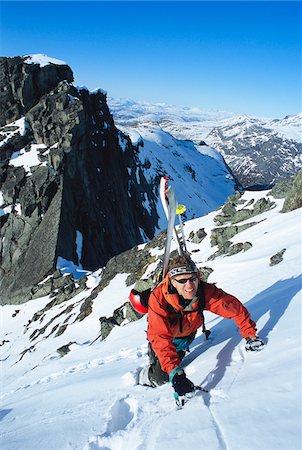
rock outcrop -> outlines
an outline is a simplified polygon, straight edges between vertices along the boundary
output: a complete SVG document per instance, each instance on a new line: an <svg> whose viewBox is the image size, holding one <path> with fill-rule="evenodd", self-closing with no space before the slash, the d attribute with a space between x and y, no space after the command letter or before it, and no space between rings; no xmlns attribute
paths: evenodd
<svg viewBox="0 0 302 450"><path fill-rule="evenodd" d="M285 199L284 204L282 210L283 213L289 212L302 206L302 170L293 176L278 182L271 191L271 195L275 198L280 199Z"/></svg>
<svg viewBox="0 0 302 450"><path fill-rule="evenodd" d="M48 93L57 86L60 81L65 80L68 82L73 82L73 75L69 66L64 64L49 64L43 67L38 64L31 64L30 58L15 57L13 58L0 58L0 83L1 87L0 94L1 113L0 126L14 121L25 115L32 107L38 103L41 97Z"/></svg>
<svg viewBox="0 0 302 450"><path fill-rule="evenodd" d="M26 58L1 58L1 110L5 112L2 117L0 174L1 180L1 236L0 251L2 255L0 293L2 303L19 303L29 300L32 287L55 270L58 257L91 270L101 267L113 256L134 246L147 238L153 238L158 218L155 205L157 199L137 162L136 155L137 147L133 146L129 138L116 128L106 102L106 94L101 90L91 93L85 89L77 89L71 84L73 77L71 69L66 65L50 63L42 67Z"/></svg>

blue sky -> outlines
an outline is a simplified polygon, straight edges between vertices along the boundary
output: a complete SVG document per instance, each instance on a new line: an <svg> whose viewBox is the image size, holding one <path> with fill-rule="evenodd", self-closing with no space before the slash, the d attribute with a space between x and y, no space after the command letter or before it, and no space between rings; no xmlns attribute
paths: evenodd
<svg viewBox="0 0 302 450"><path fill-rule="evenodd" d="M230 111L252 115L279 118L301 111L301 3L297 2L228 1L158 2L143 1L101 2L60 1L46 2L11 2L1 2L1 56L12 56L41 53L66 61L73 70L76 84L86 86L90 89L100 87L106 90L108 95L117 98L126 97L131 99Z"/></svg>

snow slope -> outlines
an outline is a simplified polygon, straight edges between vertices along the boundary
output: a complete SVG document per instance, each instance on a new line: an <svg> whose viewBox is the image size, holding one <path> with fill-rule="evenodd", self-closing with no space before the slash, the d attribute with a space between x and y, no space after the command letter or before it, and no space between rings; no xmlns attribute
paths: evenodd
<svg viewBox="0 0 302 450"><path fill-rule="evenodd" d="M171 386L167 385L154 389L135 385L135 371L147 363L146 318L114 328L107 340L93 342L99 332L99 316L112 314L113 310L127 299L129 288L124 287L127 274L118 274L94 301L92 314L83 321L72 323L73 319L64 315L56 319L59 312L73 302L79 310L82 303L99 279L99 273L90 276L88 289L66 303L56 305L32 322L32 316L49 302L48 296L20 306L8 305L1 307L1 360L2 364L0 421L1 437L0 446L2 450L62 449L105 450L165 450L169 449L232 450L301 450L301 239L301 209L281 215L282 200L275 200L275 208L249 220L259 223L233 237L232 242L250 241L254 247L243 253L206 260L216 249L210 246L209 236L215 212L185 223L186 236L193 230L204 228L208 235L200 244L187 243L193 258L199 267L207 266L214 269L209 280L241 299L250 311L266 344L265 349L258 353L245 353L243 342L233 322L205 312L207 325L212 331L210 340L206 343L202 334L198 334L185 361L187 375L196 383L209 389L210 393L197 395L180 411L175 410ZM66 319L70 324L65 333L57 337L47 337L53 325ZM274 266L269 265L270 257L285 248L282 262ZM246 202L265 196L267 192L248 192L243 197ZM38 326L45 327L44 333L32 340L28 338ZM56 349L70 343L70 352L61 358ZM22 355L22 351L32 346L32 350ZM51 327L45 326L52 319Z"/></svg>
<svg viewBox="0 0 302 450"><path fill-rule="evenodd" d="M212 148L205 146L200 147L195 145L190 141L185 141L177 139L170 134L155 126L138 126L134 127L122 127L122 131L129 135L133 144L141 143L137 155L144 175L149 185L157 187L160 176L167 175L173 185L176 195L180 202L187 206L186 217L190 219L201 216L215 209L224 203L229 195L233 194L235 190L235 183L234 179L220 154ZM162 208L160 199L158 196L157 212L159 216L158 230L166 229L166 220ZM150 207L146 199L146 207Z"/></svg>

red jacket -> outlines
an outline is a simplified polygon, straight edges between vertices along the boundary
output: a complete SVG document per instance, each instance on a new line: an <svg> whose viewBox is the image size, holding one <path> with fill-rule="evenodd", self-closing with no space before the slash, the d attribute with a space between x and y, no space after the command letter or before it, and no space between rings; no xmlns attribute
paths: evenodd
<svg viewBox="0 0 302 450"><path fill-rule="evenodd" d="M180 362L173 340L176 337L182 337L187 336L196 331L202 324L202 318L198 308L198 301L192 305L193 312L182 314L183 308L179 302L179 297L177 293L173 294L169 293L169 273L162 283L153 290L150 296L148 304L148 339L159 360L162 370L170 374L172 370L179 366ZM225 318L233 319L238 327L243 338L256 336L256 324L251 319L248 311L237 298L227 293L213 285L203 282L204 288L205 303L204 310L207 310Z"/></svg>

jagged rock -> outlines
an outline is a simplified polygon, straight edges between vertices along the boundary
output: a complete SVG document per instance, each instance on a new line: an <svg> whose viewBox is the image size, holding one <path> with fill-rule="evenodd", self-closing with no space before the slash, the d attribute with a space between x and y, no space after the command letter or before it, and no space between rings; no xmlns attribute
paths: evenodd
<svg viewBox="0 0 302 450"><path fill-rule="evenodd" d="M55 335L55 337L57 337L63 334L66 330L68 326L69 325L65 324L60 326L58 325L60 324L56 325L50 334L54 333L54 330L55 332L58 327L58 330Z"/></svg>
<svg viewBox="0 0 302 450"><path fill-rule="evenodd" d="M4 202L7 204L15 203L18 197L20 192L20 188L22 188L26 182L26 175L25 171L23 167L8 167L6 171L6 178L2 184L1 189L3 196Z"/></svg>
<svg viewBox="0 0 302 450"><path fill-rule="evenodd" d="M254 216L253 210L247 209L243 209L236 211L232 218L231 219L231 223L238 223L246 220Z"/></svg>
<svg viewBox="0 0 302 450"><path fill-rule="evenodd" d="M277 205L269 199L264 197L259 199L254 203L254 207L251 209L247 209L243 208L239 210L235 208L235 204L228 201L222 209L220 214L216 215L213 221L219 225L222 225L229 222L235 224L244 221L248 219L271 209Z"/></svg>
<svg viewBox="0 0 302 450"><path fill-rule="evenodd" d="M51 283L44 283L46 284L37 285L32 288L31 293L31 299L34 299L42 297L51 293L52 291L52 287Z"/></svg>
<svg viewBox="0 0 302 450"><path fill-rule="evenodd" d="M239 243L233 244L229 241L226 241L223 246L222 246L212 255L207 259L209 260L213 260L217 257L222 255L229 256L236 254L242 251L245 251L249 250L252 246L253 245L249 242Z"/></svg>
<svg viewBox="0 0 302 450"><path fill-rule="evenodd" d="M219 225L223 225L226 222L231 221L231 219L236 213L236 205L239 204L241 196L244 194L238 190L236 193L230 196L229 196L227 201L222 208L220 213L215 216L214 221L216 223Z"/></svg>
<svg viewBox="0 0 302 450"><path fill-rule="evenodd" d="M269 199L264 197L256 201L253 208L253 215L256 215L261 214L266 211L268 211L276 206L276 204Z"/></svg>
<svg viewBox="0 0 302 450"><path fill-rule="evenodd" d="M44 326L33 331L29 338L30 340L34 340L42 334L43 334L48 330L52 323L56 321L61 317L70 314L75 305L71 304L68 306L50 319ZM38 321L42 322L45 316L46 311L50 309L53 306L62 303L56 299L54 299L49 303L41 310L36 312L32 318L28 323L25 328L24 333L28 331L30 325L34 322ZM53 327L46 337L47 338L52 334L56 332L55 336L59 336L65 332L68 326L67 322L60 326L60 322Z"/></svg>
<svg viewBox="0 0 302 450"><path fill-rule="evenodd" d="M283 207L281 212L286 213L301 207L302 205L302 172L300 172L292 179L292 184L288 192L287 192Z"/></svg>
<svg viewBox="0 0 302 450"><path fill-rule="evenodd" d="M217 245L220 247L224 245L224 243L242 231L251 227L257 224L257 222L252 222L250 223L238 226L234 225L232 225L225 227L221 227L212 229L211 234L210 240L211 246L215 246Z"/></svg>
<svg viewBox="0 0 302 450"><path fill-rule="evenodd" d="M241 197L244 195L244 191L242 190L238 190L233 194L228 197L228 202L233 204L238 205L245 203L245 199L244 201Z"/></svg>
<svg viewBox="0 0 302 450"><path fill-rule="evenodd" d="M76 289L74 282L72 282L67 285L60 288L54 291L55 292L56 292L55 298L56 304L62 303L70 299L74 296L75 292L79 293L80 291Z"/></svg>
<svg viewBox="0 0 302 450"><path fill-rule="evenodd" d="M109 335L113 328L117 325L116 321L112 318L100 318L100 332L99 339L102 340L106 339Z"/></svg>
<svg viewBox="0 0 302 450"><path fill-rule="evenodd" d="M206 267L203 267L199 268L200 273L200 277L202 281L207 282L210 275L214 270L212 268Z"/></svg>
<svg viewBox="0 0 302 450"><path fill-rule="evenodd" d="M23 148L25 148L30 144L31 138L30 134L24 135L21 136L19 132L9 138L8 141L1 146L0 161L0 170L1 178L3 175L3 166L7 166L7 164L14 152L16 152ZM4 140L4 134L3 132L5 128L1 128L0 131L0 139L3 138Z"/></svg>
<svg viewBox="0 0 302 450"><path fill-rule="evenodd" d="M92 299L89 297L85 299L81 306L79 315L77 316L76 320L78 321L82 321L92 313L93 299Z"/></svg>
<svg viewBox="0 0 302 450"><path fill-rule="evenodd" d="M214 254L209 256L208 259L208 261L214 260L217 257L222 255L226 255L228 253L230 246L231 248L232 243L229 241L225 241L218 249Z"/></svg>
<svg viewBox="0 0 302 450"><path fill-rule="evenodd" d="M141 319L143 316L143 314L141 314L134 310L134 309L130 303L131 302L126 302L125 305L125 318L130 322L132 322Z"/></svg>
<svg viewBox="0 0 302 450"><path fill-rule="evenodd" d="M69 342L69 343L64 345L56 350L59 354L61 358L62 357L69 353L70 351L70 346L75 343L74 340L73 342Z"/></svg>
<svg viewBox="0 0 302 450"><path fill-rule="evenodd" d="M2 78L3 89L0 93L1 107L5 112L3 125L25 116L25 136L14 135L0 151L4 158L0 170L3 196L6 205L20 204L21 214L11 213L1 217L0 246L2 260L0 270L1 276L0 287L1 303L22 303L32 298L32 288L49 274L55 271L58 256L91 270L101 267L112 257L142 242L143 238L154 238L158 218L156 210L157 196L153 186L146 181L136 155L137 147L132 145L130 138L116 129L106 101L106 94L101 90L91 93L85 89L78 89L70 84L73 78L69 66L51 64L41 67L37 64L27 64L24 58L1 58ZM39 161L44 161L45 167L39 164L26 173L23 168L10 166L9 162L12 152L20 150L25 143L25 151L33 151L33 143L44 145L35 150ZM77 252L77 237L80 232L82 238L81 261ZM5 133L17 127L8 127Z"/></svg>
<svg viewBox="0 0 302 450"><path fill-rule="evenodd" d="M283 249L277 253L270 258L270 264L268 265L272 266L276 265L283 261L283 256L286 250L287 249Z"/></svg>
<svg viewBox="0 0 302 450"><path fill-rule="evenodd" d="M126 319L130 322L138 320L144 316L140 314L134 310L129 302L126 302L120 307L116 309L111 317L102 317L98 320L100 320L100 334L98 338L102 340L106 339L112 330L116 326L120 326Z"/></svg>
<svg viewBox="0 0 302 450"><path fill-rule="evenodd" d="M24 350L20 353L20 357L18 361L20 362L26 354L26 353L30 353L34 351L35 351L35 345L33 345L28 348Z"/></svg>
<svg viewBox="0 0 302 450"><path fill-rule="evenodd" d="M114 327L115 326L120 326L123 321L125 320L124 311L124 305L114 311L113 316L108 318L106 317L102 317L99 319L100 323L100 339L102 340L106 339Z"/></svg>
<svg viewBox="0 0 302 450"><path fill-rule="evenodd" d="M244 252L252 248L252 244L249 242L246 242L242 243L238 243L231 245L228 251L227 255L230 256L238 253L242 251Z"/></svg>
<svg viewBox="0 0 302 450"><path fill-rule="evenodd" d="M285 198L292 187L294 178L294 176L284 179L278 181L269 192L267 195L271 195L273 197L277 199L281 199Z"/></svg>
<svg viewBox="0 0 302 450"><path fill-rule="evenodd" d="M58 226L60 219L62 190L59 190L54 197L42 220L36 228L31 227L27 227L27 232L22 234L20 241L20 246L24 251L13 260L8 259L14 252L13 245L18 246L18 241L13 240L9 242L5 239L5 243L2 248L2 253L4 256L4 261L2 265L5 275L2 276L0 285L1 289L1 303L22 303L26 301L31 297L30 293L33 286L43 280L47 274L54 270L58 233ZM9 221L1 232L1 236L15 236L15 232L14 221ZM21 220L26 220L21 217Z"/></svg>
<svg viewBox="0 0 302 450"><path fill-rule="evenodd" d="M26 61L29 62L27 58L23 57L5 58L0 58L0 83L1 87L0 96L0 104L7 106L1 111L0 127L16 120L22 116L36 104L42 96L50 92L61 80L73 81L73 75L69 66L65 65L49 64L43 67L38 64L27 64Z"/></svg>
<svg viewBox="0 0 302 450"><path fill-rule="evenodd" d="M201 243L203 239L207 236L207 234L204 229L205 228L202 228L195 232L193 230L189 235L188 240L193 243L197 244Z"/></svg>
<svg viewBox="0 0 302 450"><path fill-rule="evenodd" d="M74 279L72 275L70 274L71 275L62 276L60 273L60 276L53 276L52 279L52 290L64 287L66 287L71 284L75 285L74 284Z"/></svg>

